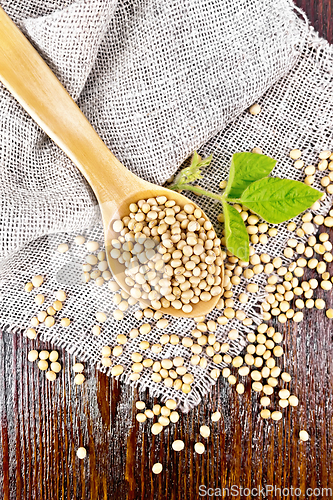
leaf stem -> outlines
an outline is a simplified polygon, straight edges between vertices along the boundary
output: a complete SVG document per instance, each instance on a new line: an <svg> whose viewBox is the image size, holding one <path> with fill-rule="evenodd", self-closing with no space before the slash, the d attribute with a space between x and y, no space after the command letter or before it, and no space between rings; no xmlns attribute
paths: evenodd
<svg viewBox="0 0 333 500"><path fill-rule="evenodd" d="M223 195L220 195L206 190L200 187L191 185L189 184L180 184L182 185L177 185L169 186L168 188L172 190L188 190L193 192L196 194L200 195L204 195L217 200L221 202L223 201Z"/></svg>
<svg viewBox="0 0 333 500"><path fill-rule="evenodd" d="M241 199L227 198L229 197L223 199L226 200L224 201L231 203L241 203Z"/></svg>

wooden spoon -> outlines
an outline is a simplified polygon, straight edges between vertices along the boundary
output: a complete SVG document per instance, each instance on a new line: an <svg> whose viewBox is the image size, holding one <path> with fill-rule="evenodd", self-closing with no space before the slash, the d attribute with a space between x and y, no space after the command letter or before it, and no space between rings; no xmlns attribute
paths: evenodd
<svg viewBox="0 0 333 500"><path fill-rule="evenodd" d="M142 180L126 169L110 151L92 127L79 108L41 57L4 11L0 7L0 80L36 122L47 134L68 156L82 173L94 191L100 207L103 221L106 251L109 266L118 284L129 294L129 288L124 281L124 267L109 256L110 240L114 237L111 222L128 214L129 203L134 203L141 199L163 196L174 200L182 207L187 203L194 203L178 193ZM161 309L161 312L180 317L192 317L205 315L211 311L221 296L216 296L207 302L200 301L194 305L191 314L173 308ZM223 283L223 266L221 279Z"/></svg>

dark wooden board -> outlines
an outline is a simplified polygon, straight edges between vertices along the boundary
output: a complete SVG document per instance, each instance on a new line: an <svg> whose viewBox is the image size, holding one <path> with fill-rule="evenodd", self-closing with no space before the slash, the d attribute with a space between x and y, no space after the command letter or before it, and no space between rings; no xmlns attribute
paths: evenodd
<svg viewBox="0 0 333 500"><path fill-rule="evenodd" d="M204 402L156 438L149 432L150 424L138 424L135 419L135 402L139 396L151 406L154 402L144 394L139 394L90 368L86 370L87 383L80 387L74 387L71 369L74 359L65 352L60 352L64 368L58 381L52 384L45 380L45 375L27 361L27 354L34 344L21 336L0 331L0 500L112 499L119 500L179 499L190 500L215 497L199 494L200 484L207 488L229 488L224 498L275 498L310 498L307 488L333 488L333 362L332 321L328 320L322 311L310 310L302 323L285 327L285 355L280 364L293 375L291 386L300 399L300 407L285 411L281 422L263 421L259 416L258 397L252 393L247 380L245 394L240 396L221 379ZM297 4L304 9L320 34L333 43L332 0L298 0ZM217 409L222 412L222 419L212 426L214 435L207 441L207 452L200 456L193 452L193 445L198 437L199 426L208 422L211 412ZM278 489L274 492L245 494L239 488L265 488L268 484ZM171 442L176 438L185 440L185 450L179 453L172 451ZM88 458L80 462L76 456L76 448L84 445L88 450ZM164 470L158 477L150 472L155 461L163 462ZM301 428L308 430L311 437L308 443L299 442L298 435ZM301 496L292 496L291 487L301 489ZM326 294L326 301L333 307L333 294ZM329 498L333 496L322 491L316 498ZM325 296L320 290L317 296Z"/></svg>
<svg viewBox="0 0 333 500"><path fill-rule="evenodd" d="M320 35L325 38L331 43L333 43L333 4L332 0L295 0L295 4L299 7L306 13L309 20L311 24Z"/></svg>

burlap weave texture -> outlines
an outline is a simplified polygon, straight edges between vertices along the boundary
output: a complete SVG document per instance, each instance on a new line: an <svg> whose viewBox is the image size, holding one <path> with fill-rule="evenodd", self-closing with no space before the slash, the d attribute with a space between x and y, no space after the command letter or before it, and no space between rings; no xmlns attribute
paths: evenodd
<svg viewBox="0 0 333 500"><path fill-rule="evenodd" d="M294 169L286 155L291 147L303 149L307 165L314 163L318 152L324 148L332 148L332 49L309 30L297 17L289 1L248 0L164 2L148 1L126 2L87 0L79 2L16 2L12 5L2 2L3 7L26 34L57 75L114 154L132 171L150 181L163 184L195 148L203 155L214 154L214 160L205 177L204 186L217 191L220 180L227 178L230 159L234 152L250 150L256 145L279 161L273 174L303 180L303 172ZM43 336L93 362L100 361L100 346L115 344L116 335L139 325L130 311L122 323L112 321L112 294L106 286L81 285L79 269L85 258L84 249L71 243L74 235L84 233L91 239L103 240L96 201L89 187L76 168L46 136L5 89L0 86L0 254L2 261L0 272L2 303L0 323L24 329L37 309L31 297L22 292L23 283L38 272L47 277L43 290L49 301L60 284L68 290L69 296L63 314L73 318L72 325L66 330L57 325L51 329L39 328ZM182 345L165 347L163 357L183 356L195 378L191 394L184 395L151 382L149 372L142 374L139 384L150 387L153 394L177 397L185 410L197 403L213 382L209 375L212 363L205 370L189 366L190 353ZM236 354L243 348L247 329L236 319L217 331L218 340L223 341L231 328L237 328L241 334L232 344L231 353ZM257 325L260 320L256 303L264 297L265 276L255 279L261 291L244 306L236 302ZM280 256L289 235L281 226L279 236L257 251ZM96 310L107 311L110 315L99 338L90 335ZM165 333L182 332L182 336L189 335L193 325L192 320L172 320ZM221 208L210 200L195 199L215 222ZM136 339L125 348L121 361L124 366L129 367L131 353L139 349ZM264 111L254 118L244 110L258 99ZM63 255L55 253L58 244L65 241L71 242L70 253ZM157 343L161 333L153 329L147 340ZM234 290L235 298L246 287L245 279ZM330 201L322 204L320 213L326 213ZM122 377L126 381L130 372L128 368ZM222 312L216 311L210 317L215 318Z"/></svg>

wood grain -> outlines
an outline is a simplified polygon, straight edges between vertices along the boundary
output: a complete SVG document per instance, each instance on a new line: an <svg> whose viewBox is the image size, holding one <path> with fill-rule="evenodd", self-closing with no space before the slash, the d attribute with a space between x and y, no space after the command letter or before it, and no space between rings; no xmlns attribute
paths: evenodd
<svg viewBox="0 0 333 500"><path fill-rule="evenodd" d="M251 391L247 380L245 394L240 396L221 379L204 402L159 436L151 436L150 423L140 424L135 420L135 402L139 396L151 407L154 401L107 377L90 367L86 369L87 383L80 387L74 387L71 369L74 359L62 350L61 359L64 368L56 384L47 382L43 373L27 361L27 352L37 344L5 330L0 333L0 498L4 500L112 499L119 500L159 500L215 498L199 495L199 486L204 484L208 488L226 488L230 487L257 488L272 484L277 488L300 488L302 493L298 497L276 493L237 495L226 494L224 498L249 499L311 498L306 493L307 488L333 488L333 323L320 311L306 311L304 322L285 327L285 355L280 364L293 375L291 386L300 399L299 408L285 410L283 420L276 423L260 420L258 398ZM319 2L298 0L297 4L305 10L317 29L329 40L333 42L332 1L327 0ZM198 436L199 426L209 421L210 413L217 409L222 412L222 420L212 425L213 435L207 442L207 451L202 457L193 453L193 446ZM171 443L174 438L185 440L185 449L178 454L172 450ZM79 446L87 447L89 454L87 460L79 461L75 453ZM161 461L165 470L158 476L152 476L151 467L155 461ZM311 437L308 443L299 442L298 435L301 428L308 430ZM329 306L333 308L333 294L324 294ZM329 494L322 492L316 498L330 498ZM318 291L318 297L324 297L323 291Z"/></svg>

